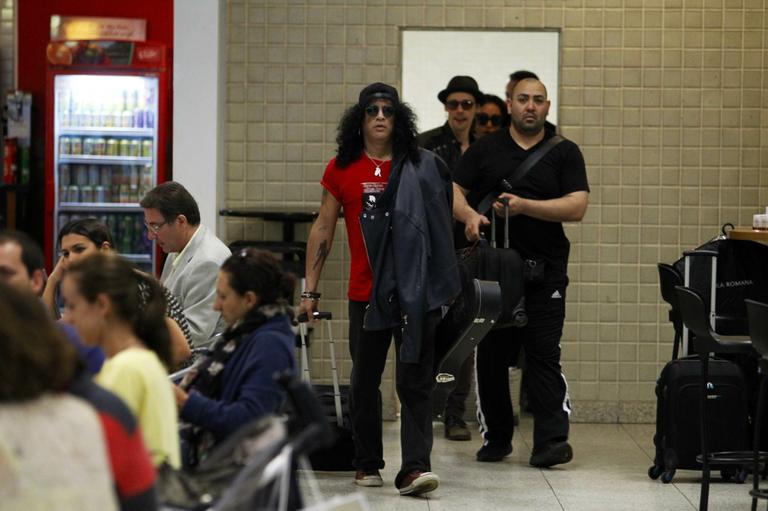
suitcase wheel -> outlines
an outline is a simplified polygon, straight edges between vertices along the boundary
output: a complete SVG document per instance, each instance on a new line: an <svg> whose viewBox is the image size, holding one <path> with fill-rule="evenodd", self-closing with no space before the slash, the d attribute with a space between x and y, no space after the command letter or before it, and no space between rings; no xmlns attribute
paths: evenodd
<svg viewBox="0 0 768 511"><path fill-rule="evenodd" d="M748 475L746 470L739 468L725 468L720 471L721 476L724 481L732 481L739 484L743 484L747 479Z"/></svg>
<svg viewBox="0 0 768 511"><path fill-rule="evenodd" d="M660 478L662 482L662 483L667 484L671 483L674 477L675 473L675 469L670 469L672 470L665 471L662 473Z"/></svg>
<svg viewBox="0 0 768 511"><path fill-rule="evenodd" d="M659 478L663 472L664 471L663 467L658 466L654 464L648 470L648 477L653 480L655 480Z"/></svg>

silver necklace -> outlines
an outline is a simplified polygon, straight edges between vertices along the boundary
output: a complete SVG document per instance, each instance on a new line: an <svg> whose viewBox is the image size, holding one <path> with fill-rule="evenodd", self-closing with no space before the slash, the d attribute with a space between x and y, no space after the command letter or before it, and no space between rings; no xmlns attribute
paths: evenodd
<svg viewBox="0 0 768 511"><path fill-rule="evenodd" d="M377 163L377 159L375 159L368 154L367 151L364 151L369 160L372 162L375 167L374 175L377 177L381 177L382 175L381 166L387 161L389 161L387 159L383 159L379 160L378 159L379 163Z"/></svg>

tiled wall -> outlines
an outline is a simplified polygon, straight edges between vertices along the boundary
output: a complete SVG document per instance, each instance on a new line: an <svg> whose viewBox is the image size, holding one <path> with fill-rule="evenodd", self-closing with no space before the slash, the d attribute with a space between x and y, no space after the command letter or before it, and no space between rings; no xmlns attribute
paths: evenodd
<svg viewBox="0 0 768 511"><path fill-rule="evenodd" d="M752 214L768 205L768 89L766 1L762 0L583 0L575 1L439 0L370 2L358 1L264 1L228 0L226 206L318 205L320 196L319 179L334 150L335 127L345 107L353 102L361 87L375 80L399 83L399 31L401 27L500 28L557 28L561 30L561 79L559 122L563 134L580 145L585 156L592 190L589 210L582 224L566 226L572 245L566 329L563 338L563 363L576 413L573 420L631 421L652 419L654 379L671 352L672 331L658 293L656 262L674 260L685 250L717 234L723 221L748 226ZM323 274L323 306L336 313L336 333L345 339L346 242L340 222L332 255ZM279 239L279 224L232 220L227 222L226 239ZM327 348L321 345L313 354L315 374L326 374ZM385 393L389 413L393 410L392 372L388 371ZM499 63L501 81L513 69ZM347 360L341 370L348 375Z"/></svg>

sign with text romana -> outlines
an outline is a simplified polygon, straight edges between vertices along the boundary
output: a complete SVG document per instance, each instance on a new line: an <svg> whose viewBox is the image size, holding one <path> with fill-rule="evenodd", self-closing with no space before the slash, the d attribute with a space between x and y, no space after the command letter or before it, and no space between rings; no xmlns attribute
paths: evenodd
<svg viewBox="0 0 768 511"><path fill-rule="evenodd" d="M66 16L52 15L51 20L51 41L83 40L101 40L142 42L146 40L146 20L142 19L73 16Z"/></svg>

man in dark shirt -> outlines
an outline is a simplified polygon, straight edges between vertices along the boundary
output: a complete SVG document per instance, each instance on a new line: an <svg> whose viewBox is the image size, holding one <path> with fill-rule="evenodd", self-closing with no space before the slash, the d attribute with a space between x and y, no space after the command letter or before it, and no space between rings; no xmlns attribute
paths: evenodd
<svg viewBox="0 0 768 511"><path fill-rule="evenodd" d="M434 152L444 160L451 172L453 172L461 156L475 139L473 127L477 106L484 96L480 91L476 80L469 76L454 76L449 82L446 88L439 93L437 97L444 105L448 118L443 126L421 133L417 138L418 145ZM466 441L471 440L471 433L463 419L466 408L465 403L470 391L473 366L473 357L469 356L456 376L455 386L446 398L442 393L435 392L435 414L442 412L445 427L444 431L445 437L451 440ZM454 229L454 236L457 248L464 245L460 229Z"/></svg>
<svg viewBox="0 0 768 511"><path fill-rule="evenodd" d="M517 249L523 258L535 263L538 271L527 279L525 291L528 323L525 327L494 330L478 345L476 356L479 404L478 415L484 442L477 454L478 461L500 461L512 451L513 413L509 392L508 372L509 356L520 342L526 348L528 391L534 419L534 446L530 464L541 468L569 462L573 455L568 439L570 407L567 385L560 364L560 342L565 314L565 292L568 281L567 266L570 245L561 222L582 220L587 208L589 190L583 157L577 145L565 139L553 148L521 179L511 184L511 191L501 193L500 182L553 135L544 128L550 104L544 85L536 79L526 78L516 84L508 100L512 123L509 130L500 130L480 140L467 151L454 172L454 217L465 224L465 235L470 240L479 239L481 227L490 223L487 217L474 209L488 193L499 194L491 213L503 218L506 213L502 200L508 202L510 247ZM504 221L497 223L497 239L504 235Z"/></svg>
<svg viewBox="0 0 768 511"><path fill-rule="evenodd" d="M522 80L532 78L536 80L540 80L536 74L527 70L519 70L509 74L509 81L506 86L506 97L508 101L511 98L512 92L517 83ZM556 133L557 127L548 121L545 121L544 128L546 132Z"/></svg>
<svg viewBox="0 0 768 511"><path fill-rule="evenodd" d="M438 93L438 98L444 105L448 118L444 125L419 134L417 141L419 146L434 152L443 159L451 171L453 171L460 157L474 140L473 129L473 124L478 102L483 98L482 94L475 79L469 76L454 76L449 82L446 88Z"/></svg>

